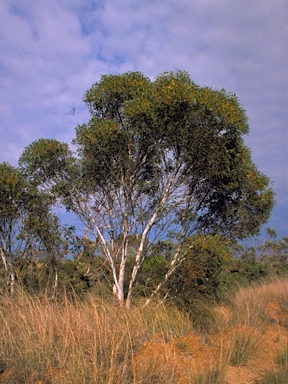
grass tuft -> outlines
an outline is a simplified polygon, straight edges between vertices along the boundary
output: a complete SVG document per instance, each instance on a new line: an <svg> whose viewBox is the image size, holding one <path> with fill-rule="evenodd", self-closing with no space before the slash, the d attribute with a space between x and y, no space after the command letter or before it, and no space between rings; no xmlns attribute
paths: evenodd
<svg viewBox="0 0 288 384"><path fill-rule="evenodd" d="M283 369L287 371L288 374L288 346L286 345L279 353L276 359L276 362L283 367Z"/></svg>
<svg viewBox="0 0 288 384"><path fill-rule="evenodd" d="M288 373L286 372L269 371L259 380L256 381L255 384L287 384L288 380Z"/></svg>
<svg viewBox="0 0 288 384"><path fill-rule="evenodd" d="M230 364L234 366L239 366L246 365L249 360L254 354L257 350L260 344L263 334L260 328L239 327L233 330L233 334L231 338L230 349Z"/></svg>
<svg viewBox="0 0 288 384"><path fill-rule="evenodd" d="M207 368L201 372L199 372L193 376L193 383L196 384L223 384L224 382L224 377L227 369L227 365L223 363L218 363L217 365L211 366Z"/></svg>

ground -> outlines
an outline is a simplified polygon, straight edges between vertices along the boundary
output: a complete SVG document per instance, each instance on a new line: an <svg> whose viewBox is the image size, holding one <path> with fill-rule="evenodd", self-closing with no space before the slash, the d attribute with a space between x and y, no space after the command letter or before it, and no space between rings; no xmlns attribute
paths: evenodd
<svg viewBox="0 0 288 384"><path fill-rule="evenodd" d="M140 348L136 356L136 369L147 373L151 366L151 361L155 361L155 370L157 366L167 364L167 368L170 369L170 375L175 377L175 383L182 384L190 384L194 382L193 377L205 372L210 368L212 373L214 368L219 369L225 365L224 384L250 384L254 383L258 380L268 371L282 369L277 362L277 356L287 347L288 337L288 319L286 318L287 312L280 308L279 303L271 301L266 306L266 318L264 322L256 328L247 326L231 327L221 331L210 334L210 335L191 332L186 335L179 338L173 338L163 334L158 334ZM251 334L251 341L255 340L255 350L245 364L233 365L229 362L231 353L231 342L240 335L244 338ZM225 317L229 317L228 309L224 307L220 307L215 309ZM209 383L214 382L211 378Z"/></svg>

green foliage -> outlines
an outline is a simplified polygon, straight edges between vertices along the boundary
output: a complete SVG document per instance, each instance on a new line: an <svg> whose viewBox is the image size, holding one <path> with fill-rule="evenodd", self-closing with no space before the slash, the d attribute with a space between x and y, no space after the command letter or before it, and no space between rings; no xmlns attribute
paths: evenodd
<svg viewBox="0 0 288 384"><path fill-rule="evenodd" d="M142 263L137 282L135 289L135 293L137 293L148 298L151 294L154 288L163 278L167 269L168 265L167 260L161 255L156 255L154 256L150 256L146 258Z"/></svg>
<svg viewBox="0 0 288 384"><path fill-rule="evenodd" d="M25 149L19 160L20 169L27 178L31 184L42 191L45 190L45 191L55 203L57 198L61 197L61 200L69 211L71 208L72 203L71 201L75 196L77 189L81 187L80 169L77 159L73 156L73 152L69 148L68 144L59 142L54 139L39 139L27 147Z"/></svg>
<svg viewBox="0 0 288 384"><path fill-rule="evenodd" d="M244 286L248 285L252 283L268 277L269 273L269 267L267 264L256 258L255 249L253 248L248 248L241 256L239 259L233 259L230 266L230 272L226 280L228 286L231 284Z"/></svg>
<svg viewBox="0 0 288 384"><path fill-rule="evenodd" d="M197 235L188 239L183 250L185 256L184 260L178 269L176 274L171 278L168 284L168 288L174 301L179 302L180 305L189 308L194 301L200 297L211 299L219 297L222 289L224 289L223 279L229 268L232 258L230 243L226 239L221 236L216 235L212 236L202 235Z"/></svg>
<svg viewBox="0 0 288 384"><path fill-rule="evenodd" d="M47 288L47 275L51 276L55 273L57 266L57 259L63 258L68 252L68 244L67 240L72 232L72 228L61 228L59 218L52 212L52 208L55 203L54 197L48 192L37 188L22 170L14 167L6 163L0 164L0 247L6 282L9 289L10 281L14 286L14 278L20 284L38 292L41 289ZM41 265L45 265L45 268L38 268L39 261ZM46 268L49 272L43 272Z"/></svg>
<svg viewBox="0 0 288 384"><path fill-rule="evenodd" d="M23 176L19 171L19 170L5 162L0 164L0 202L1 200L0 210L1 218L4 223L6 217L8 221L8 216L10 216L11 220L16 219L20 216L21 208L23 207L23 203L26 186L25 180ZM3 224L2 222L1 227L2 229Z"/></svg>
<svg viewBox="0 0 288 384"><path fill-rule="evenodd" d="M248 246L245 250L242 246L237 250L233 248L233 258L230 265L228 274L224 277L227 290L240 286L246 286L259 281L276 276L286 276L288 272L288 237L284 236L280 239L277 239L277 234L275 230L267 228L267 237L261 246Z"/></svg>
<svg viewBox="0 0 288 384"><path fill-rule="evenodd" d="M33 175L33 181L39 184L48 182L54 179L62 180L64 171L66 172L72 162L71 156L72 154L67 144L65 143L60 143L54 139L39 139L25 149L19 160L20 165L25 171L27 175Z"/></svg>
<svg viewBox="0 0 288 384"><path fill-rule="evenodd" d="M185 199L187 208L181 207L181 222L187 217L188 211L194 211L197 227L222 231L241 237L257 233L261 224L267 220L273 204L273 193L269 185L269 180L257 170L251 159L248 149L244 146L242 135L248 132L247 117L236 96L223 91L217 91L206 87L202 88L193 83L186 72L163 73L153 82L138 72L104 76L86 92L84 100L89 107L92 116L89 123L77 127L74 143L78 145L82 168L82 182L94 195L101 190L105 195L106 188L122 188L131 205L131 210L135 212L136 207L132 204L131 197L139 197L143 200L147 195L155 197L156 202L162 196L161 180L169 178L175 171L179 175L176 186L185 186L185 192L194 199ZM20 161L28 173L38 180L70 180L63 174L71 167L77 167L66 144L42 139L27 147Z"/></svg>
<svg viewBox="0 0 288 384"><path fill-rule="evenodd" d="M17 234L21 231L21 219L23 218L25 210L25 203L28 199L27 185L25 179L18 169L6 163L1 163L0 166L0 247L5 255L11 257L16 245L15 243Z"/></svg>
<svg viewBox="0 0 288 384"><path fill-rule="evenodd" d="M282 275L288 273L288 236L284 236L280 239L281 240L277 239L277 235L276 231L270 228L266 228L267 237L262 245L258 247L257 252L258 250L258 257L268 270L269 268L269 273L274 274Z"/></svg>
<svg viewBox="0 0 288 384"><path fill-rule="evenodd" d="M205 331L215 328L215 317L209 309L209 303L224 299L232 292L242 287L246 287L259 282L268 280L276 275L287 275L287 263L284 248L285 241L274 239L273 256L265 257L259 252L259 247L249 247L245 249L237 243L226 240L220 236L209 236L200 235L189 238L183 252L187 252L185 259L173 275L163 287L160 293L160 298L166 297L182 309L188 311L197 329ZM142 265L136 287L136 292L145 296L149 295L153 289L162 279L167 270L169 261L175 250L175 244L165 241L157 244L151 248L151 254L145 260Z"/></svg>

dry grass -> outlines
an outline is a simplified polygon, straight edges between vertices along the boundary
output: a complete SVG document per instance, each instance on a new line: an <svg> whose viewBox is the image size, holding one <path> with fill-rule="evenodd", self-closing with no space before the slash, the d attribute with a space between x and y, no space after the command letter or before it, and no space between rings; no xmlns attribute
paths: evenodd
<svg viewBox="0 0 288 384"><path fill-rule="evenodd" d="M257 351L261 344L264 333L263 325L272 322L281 322L282 318L277 317L277 310L270 312L268 311L270 303L276 303L282 310L288 314L288 280L284 278L257 286L241 289L231 298L231 314L229 323L231 328L231 333L229 346L230 360L230 365L246 365L250 359Z"/></svg>
<svg viewBox="0 0 288 384"><path fill-rule="evenodd" d="M261 328L255 327L242 327L238 328L234 328L232 333L231 340L229 347L230 355L230 364L234 366L242 366L247 364L249 360L254 354L257 350L261 344L261 340L263 336L263 332L262 332Z"/></svg>
<svg viewBox="0 0 288 384"><path fill-rule="evenodd" d="M132 369L133 352L156 333L162 331L169 337L187 332L187 327L191 326L186 316L175 310L152 306L145 309L133 308L128 312L123 308L104 301L91 299L83 303L78 301L72 303L64 298L60 304L44 298L31 297L20 293L12 297L2 297L0 303L0 359L6 362L8 369L12 372L8 381L15 383L30 383L37 380L44 383L57 378L57 383L97 383L101 384L128 383L134 383L135 373Z"/></svg>
<svg viewBox="0 0 288 384"><path fill-rule="evenodd" d="M64 297L60 302L54 302L44 297L32 297L20 292L12 296L1 296L0 301L0 369L5 361L5 370L0 376L0 384L42 384L46 383L71 384L87 383L110 384L174 384L178 383L177 363L174 356L165 352L170 340L186 335L194 327L187 315L171 307L153 305L143 308L139 304L128 311L115 303L89 298L83 302L76 299L72 302ZM247 363L261 342L262 332L261 322L271 320L267 314L267 305L272 302L278 302L284 312L288 313L288 282L284 278L258 287L242 289L234 295L229 305L209 309L215 319L218 336L224 335L218 356L212 365L187 382L204 383L222 383L228 365L242 365ZM141 371L139 367L138 352L142 350L144 345L160 333L162 337L163 359L146 361ZM283 350L278 362L287 367L287 349ZM183 355L181 347L185 350L184 344L177 349Z"/></svg>
<svg viewBox="0 0 288 384"><path fill-rule="evenodd" d="M286 384L288 381L288 348L286 344L279 352L276 358L276 362L279 366L275 369L271 370L266 373L258 383L261 384Z"/></svg>
<svg viewBox="0 0 288 384"><path fill-rule="evenodd" d="M268 372L259 380L255 381L255 384L287 384L288 374L284 372L278 372L274 370L272 370Z"/></svg>
<svg viewBox="0 0 288 384"><path fill-rule="evenodd" d="M66 378L56 377L59 382L83 383L90 382L109 383L108 377L117 369L117 379L126 375L128 358L131 353L131 347L128 327L118 329L117 324L125 322L124 312L120 314L120 323L112 306L105 305L105 303L91 303L87 305L79 303L70 304L66 299L60 304L50 302L46 299L41 300L21 295L12 299L6 297L6 305L2 301L1 320L1 339L6 341L1 346L2 357L8 362L8 366L17 368L17 380L29 383L31 374L39 380L43 380L49 376L57 375L58 370Z"/></svg>
<svg viewBox="0 0 288 384"><path fill-rule="evenodd" d="M288 312L288 278L282 278L271 282L252 287L241 289L233 296L232 300L233 322L247 325L256 326L263 321L267 320L266 307L268 303L273 302L279 303L284 312Z"/></svg>
<svg viewBox="0 0 288 384"><path fill-rule="evenodd" d="M227 370L227 362L221 360L223 359L218 359L220 360L212 365L208 365L205 369L200 370L198 373L193 375L193 384L222 384L225 382L224 378Z"/></svg>
<svg viewBox="0 0 288 384"><path fill-rule="evenodd" d="M276 360L278 361L276 361L288 374L288 346L286 345L284 346L283 346L278 355Z"/></svg>

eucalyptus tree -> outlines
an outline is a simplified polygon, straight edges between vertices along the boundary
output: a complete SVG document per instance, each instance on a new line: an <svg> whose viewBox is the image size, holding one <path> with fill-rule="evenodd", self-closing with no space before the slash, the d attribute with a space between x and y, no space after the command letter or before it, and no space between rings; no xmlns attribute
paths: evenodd
<svg viewBox="0 0 288 384"><path fill-rule="evenodd" d="M84 100L89 108L91 116L88 124L78 125L73 143L77 148L76 156L66 143L42 138L27 147L20 159L20 164L35 184L46 189L77 215L94 234L111 269L114 284L113 291L121 304L126 300L126 306L130 307L133 286L149 245L168 237L174 240L177 246L164 279L165 282L185 257L183 246L185 238L195 233L219 233L230 238L243 238L258 233L260 226L268 219L273 203L273 193L267 177L258 171L251 158L249 149L244 145L243 137L249 130L246 115L237 97L223 90L219 91L196 85L185 71L174 73L162 73L153 81L138 72L125 73L120 75L105 75L85 93ZM124 276L128 258L132 268L126 295L124 291ZM133 256L129 243L133 239Z"/></svg>
<svg viewBox="0 0 288 384"><path fill-rule="evenodd" d="M10 292L13 292L15 279L15 263L21 263L25 260L32 260L41 259L52 265L55 273L55 260L59 255L59 250L63 250L67 254L67 243L63 238L63 232L60 227L59 219L56 215L52 213L51 208L55 202L55 198L44 191L35 187L26 177L20 169L4 162L0 164L0 253L7 287Z"/></svg>

